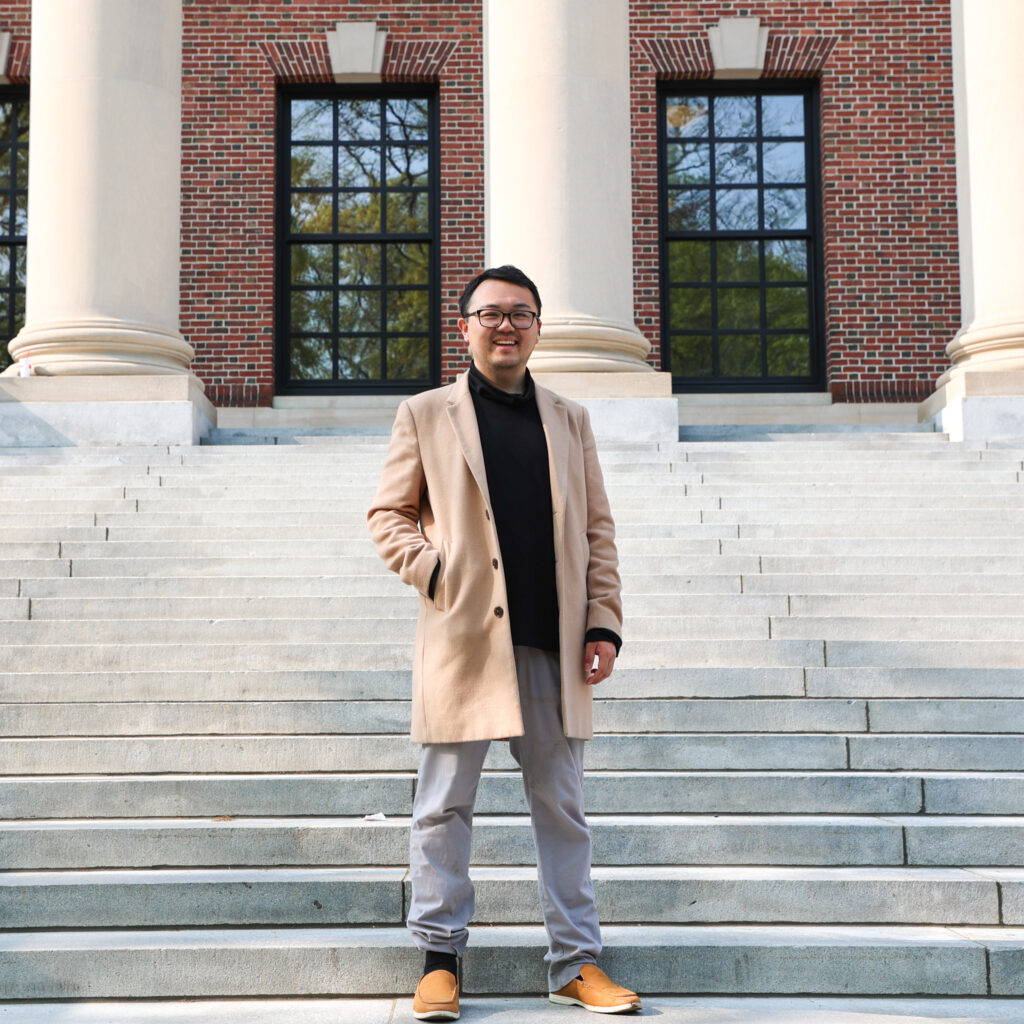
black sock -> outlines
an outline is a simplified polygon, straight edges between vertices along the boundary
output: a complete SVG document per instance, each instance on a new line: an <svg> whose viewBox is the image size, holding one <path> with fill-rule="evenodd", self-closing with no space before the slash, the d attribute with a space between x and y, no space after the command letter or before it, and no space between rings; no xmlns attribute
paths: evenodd
<svg viewBox="0 0 1024 1024"><path fill-rule="evenodd" d="M458 964L457 957L453 954L428 950L425 954L425 958L424 975L431 973L433 971L441 969L448 971L457 977L458 975Z"/></svg>

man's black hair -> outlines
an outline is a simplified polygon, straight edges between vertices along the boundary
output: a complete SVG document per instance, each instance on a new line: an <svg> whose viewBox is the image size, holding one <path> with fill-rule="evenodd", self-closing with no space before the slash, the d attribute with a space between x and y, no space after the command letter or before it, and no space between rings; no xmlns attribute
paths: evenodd
<svg viewBox="0 0 1024 1024"><path fill-rule="evenodd" d="M468 311L467 305L473 293L480 284L489 279L496 279L524 287L530 291L536 303L536 310L539 315L541 308L541 301L538 290L534 282L517 267L510 265L504 265L500 267L486 269L470 280L459 299L459 308L461 316L465 317Z"/></svg>

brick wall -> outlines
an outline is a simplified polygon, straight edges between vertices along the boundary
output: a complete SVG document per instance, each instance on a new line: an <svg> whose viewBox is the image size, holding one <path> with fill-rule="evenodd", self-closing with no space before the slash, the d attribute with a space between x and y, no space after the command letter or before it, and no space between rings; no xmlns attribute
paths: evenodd
<svg viewBox="0 0 1024 1024"><path fill-rule="evenodd" d="M917 400L926 397L948 363L943 350L960 326L949 3L945 0L822 0L818 3L725 0L695 4L686 0L631 0L635 306L638 326L657 345L660 334L656 123L658 78L708 78L712 70L705 29L727 16L758 16L769 29L768 76L820 76L828 387L839 401Z"/></svg>

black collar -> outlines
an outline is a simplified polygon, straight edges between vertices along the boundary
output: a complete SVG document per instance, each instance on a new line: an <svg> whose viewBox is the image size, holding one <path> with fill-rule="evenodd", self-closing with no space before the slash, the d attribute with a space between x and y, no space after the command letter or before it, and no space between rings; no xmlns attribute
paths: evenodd
<svg viewBox="0 0 1024 1024"><path fill-rule="evenodd" d="M468 383L473 392L477 395L508 406L519 407L535 401L535 386L529 370L525 370L525 390L521 393L511 393L504 391L493 384L471 363L469 370Z"/></svg>

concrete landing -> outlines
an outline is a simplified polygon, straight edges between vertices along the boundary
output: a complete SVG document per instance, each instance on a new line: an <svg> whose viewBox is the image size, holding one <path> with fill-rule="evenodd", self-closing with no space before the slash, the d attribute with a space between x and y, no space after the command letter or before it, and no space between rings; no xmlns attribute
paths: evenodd
<svg viewBox="0 0 1024 1024"><path fill-rule="evenodd" d="M803 998L666 998L649 997L642 1012L614 1018L622 1021L657 1018L660 1024L1019 1024L1024 1018L1024 1000L821 999ZM305 1000L127 1002L0 1004L0 1024L173 1024L292 1024L299 1019L305 1024L398 1024L413 1021L410 999L311 999ZM460 1020L465 1024L572 1024L589 1019L583 1009L553 1006L542 999L473 999L463 1005Z"/></svg>

